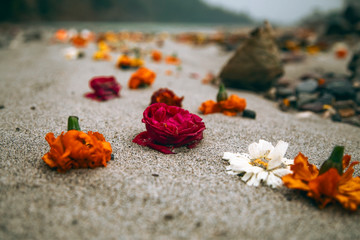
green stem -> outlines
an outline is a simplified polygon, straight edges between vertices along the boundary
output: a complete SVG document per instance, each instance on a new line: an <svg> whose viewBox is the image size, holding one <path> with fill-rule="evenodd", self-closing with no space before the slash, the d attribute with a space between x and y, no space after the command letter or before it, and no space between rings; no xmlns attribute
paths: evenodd
<svg viewBox="0 0 360 240"><path fill-rule="evenodd" d="M69 116L68 121L68 131L72 130L76 130L81 131L79 124L79 118L76 116Z"/></svg>
<svg viewBox="0 0 360 240"><path fill-rule="evenodd" d="M344 153L344 146L335 146L328 160L325 161L322 165L319 171L319 175L324 173L330 169L330 168L334 168L337 169L338 172L341 176L343 172L343 170L342 161Z"/></svg>
<svg viewBox="0 0 360 240"><path fill-rule="evenodd" d="M219 88L219 90L217 96L217 102L218 102L222 101L227 100L228 97L227 94L225 87L223 83L220 83Z"/></svg>

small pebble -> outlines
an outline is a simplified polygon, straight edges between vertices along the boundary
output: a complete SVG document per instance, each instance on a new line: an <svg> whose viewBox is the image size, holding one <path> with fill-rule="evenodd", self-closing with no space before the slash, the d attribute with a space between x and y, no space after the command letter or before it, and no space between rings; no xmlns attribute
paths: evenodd
<svg viewBox="0 0 360 240"><path fill-rule="evenodd" d="M157 177L160 175L158 174L152 174L152 176Z"/></svg>
<svg viewBox="0 0 360 240"><path fill-rule="evenodd" d="M255 119L256 117L256 112L251 110L246 109L243 111L243 115L242 116L246 118Z"/></svg>
<svg viewBox="0 0 360 240"><path fill-rule="evenodd" d="M35 110L36 108L37 107L33 106L29 108L32 110Z"/></svg>
<svg viewBox="0 0 360 240"><path fill-rule="evenodd" d="M0 105L0 109L4 109L6 107L4 105Z"/></svg>
<svg viewBox="0 0 360 240"><path fill-rule="evenodd" d="M164 216L164 220L168 220L167 221L175 219L173 218L175 217L171 214L167 214L165 215Z"/></svg>
<svg viewBox="0 0 360 240"><path fill-rule="evenodd" d="M20 131L20 127L19 129L17 126L16 131Z"/></svg>
<svg viewBox="0 0 360 240"><path fill-rule="evenodd" d="M332 115L331 119L333 120L331 121L337 122L341 122L342 120L341 116L337 113L333 115Z"/></svg>
<svg viewBox="0 0 360 240"><path fill-rule="evenodd" d="M111 154L111 160L114 160L114 154Z"/></svg>

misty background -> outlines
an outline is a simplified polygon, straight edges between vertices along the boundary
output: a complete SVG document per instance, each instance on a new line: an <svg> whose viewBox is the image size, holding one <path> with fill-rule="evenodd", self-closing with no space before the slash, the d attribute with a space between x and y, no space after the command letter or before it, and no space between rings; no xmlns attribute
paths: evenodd
<svg viewBox="0 0 360 240"><path fill-rule="evenodd" d="M350 2L358 2L353 0L251 0L149 0L81 0L77 1L71 0L12 0L0 2L0 22L33 22L56 21L106 21L110 22L114 21L129 22L169 22L202 23L227 23L248 24L266 19L276 23L285 25L294 24L308 16L323 14L324 15L339 11Z"/></svg>

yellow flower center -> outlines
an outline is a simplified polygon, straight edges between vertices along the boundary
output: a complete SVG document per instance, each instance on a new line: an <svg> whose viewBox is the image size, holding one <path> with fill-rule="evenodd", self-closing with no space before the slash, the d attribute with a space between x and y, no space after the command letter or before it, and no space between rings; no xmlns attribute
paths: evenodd
<svg viewBox="0 0 360 240"><path fill-rule="evenodd" d="M268 163L270 159L264 158L256 158L258 159L251 160L250 164L254 166L256 166L266 169L268 165Z"/></svg>

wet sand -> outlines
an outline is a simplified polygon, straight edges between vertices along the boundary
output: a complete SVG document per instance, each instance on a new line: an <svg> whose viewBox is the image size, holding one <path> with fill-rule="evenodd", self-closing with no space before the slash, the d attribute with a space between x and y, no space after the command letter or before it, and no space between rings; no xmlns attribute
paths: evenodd
<svg viewBox="0 0 360 240"><path fill-rule="evenodd" d="M141 122L143 111L149 103L151 94L160 87L168 87L180 96L185 96L183 107L193 113L198 113L198 107L204 100L215 99L217 91L216 87L201 84L201 80L189 77L192 72L203 76L210 70L217 73L230 55L222 52L215 46L200 48L166 42L162 51L170 55L176 50L183 63L182 71L177 74L175 68L168 65L152 63L148 58L146 66L156 72L158 76L153 86L147 89L129 90L126 83L133 71L122 71L115 68L115 62L95 62L90 58L96 47L90 46L84 59L69 62L60 54L65 45L49 45L42 43L30 43L14 49L0 49L0 105L5 105L0 111L0 148L0 239L356 239L360 234L360 211L350 214L337 204L333 204L322 210L318 209L314 202L298 192L282 188L276 190L263 186L255 188L246 185L236 176L227 175L222 157L224 151L245 152L250 143L263 139L270 141L274 144L279 140L290 142L286 158L294 158L299 151L308 156L310 162L318 166L328 157L334 145L344 145L346 153L350 154L355 161L360 159L360 128L340 123L335 123L316 115L306 119L298 119L295 114L281 112L274 103L256 94L244 91L228 90L247 99L248 108L257 111L256 120L217 114L202 116L206 126L202 142L194 149L178 148L175 155L164 155L154 150L131 143L132 139L146 127ZM70 114L79 116L82 129L101 132L112 145L114 158L106 168L72 170L64 174L51 170L40 158L50 149L44 138L47 132L53 132L56 136L66 129L67 118ZM106 102L97 102L84 98L83 94L90 91L87 83L93 76L114 75L123 87L120 98ZM346 72L346 62L320 55L299 65L292 64L286 65L286 75L296 76L310 69L322 66L336 72ZM171 68L175 74L169 77L164 73ZM360 175L358 166L354 175Z"/></svg>

